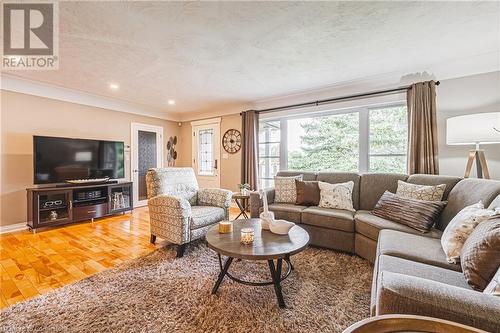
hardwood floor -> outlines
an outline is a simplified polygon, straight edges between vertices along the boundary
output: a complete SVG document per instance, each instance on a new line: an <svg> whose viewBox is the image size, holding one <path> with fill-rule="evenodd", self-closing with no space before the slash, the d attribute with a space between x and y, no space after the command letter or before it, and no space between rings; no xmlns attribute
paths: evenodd
<svg viewBox="0 0 500 333"><path fill-rule="evenodd" d="M46 229L35 234L25 231L0 235L0 305L1 309L87 277L128 260L139 257L167 244L164 240L158 239L155 245L150 244L149 219L147 208L139 208L134 210L132 214L119 215L107 218L97 219L94 223L84 222L57 228ZM238 211L231 208L231 218L235 217Z"/></svg>

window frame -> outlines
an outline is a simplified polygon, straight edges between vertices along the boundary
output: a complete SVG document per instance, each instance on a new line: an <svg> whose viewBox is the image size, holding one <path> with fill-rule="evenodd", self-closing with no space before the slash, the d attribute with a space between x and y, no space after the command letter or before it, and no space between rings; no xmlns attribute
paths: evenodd
<svg viewBox="0 0 500 333"><path fill-rule="evenodd" d="M357 112L359 116L359 145L358 168L358 173L363 173L370 172L370 156L390 157L407 156L408 146L405 153L398 153L378 154L370 152L370 110L375 110L394 107L407 106L405 101L392 102L356 107L316 112L309 112L299 113L288 116L279 116L275 117L271 116L261 118L258 123L265 122L275 122L279 121L280 125L280 146L279 157L280 161L279 170L287 170L288 166L288 144L287 121L291 119L297 119L309 117L323 116L327 116L339 114L353 113ZM265 158L276 158L279 156L260 156L260 150L261 144L277 144L277 140L272 142L259 142L259 150L258 159ZM270 180L274 179L274 175L271 177L261 177L259 172L259 184L262 184L261 180Z"/></svg>

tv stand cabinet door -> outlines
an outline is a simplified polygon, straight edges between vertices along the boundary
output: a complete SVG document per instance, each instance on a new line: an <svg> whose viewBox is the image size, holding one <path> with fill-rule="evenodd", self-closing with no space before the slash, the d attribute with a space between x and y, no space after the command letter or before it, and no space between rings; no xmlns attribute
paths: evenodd
<svg viewBox="0 0 500 333"><path fill-rule="evenodd" d="M110 214L113 214L121 212L128 211L132 210L133 201L132 194L132 183L126 183L122 184L110 185L108 189L109 210Z"/></svg>
<svg viewBox="0 0 500 333"><path fill-rule="evenodd" d="M73 206L72 197L73 193L71 189L67 189L65 190L39 191L33 192L32 213L32 228L38 228L48 226L62 225L73 221ZM63 201L60 204L59 201Z"/></svg>

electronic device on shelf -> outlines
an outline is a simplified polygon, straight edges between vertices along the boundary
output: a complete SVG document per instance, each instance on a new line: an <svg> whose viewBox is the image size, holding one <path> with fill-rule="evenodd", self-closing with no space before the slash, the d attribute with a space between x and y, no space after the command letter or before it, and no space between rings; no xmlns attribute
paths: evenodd
<svg viewBox="0 0 500 333"><path fill-rule="evenodd" d="M76 194L76 199L79 200L95 199L103 197L103 194L101 190L92 190L88 191L84 191L78 192Z"/></svg>
<svg viewBox="0 0 500 333"><path fill-rule="evenodd" d="M105 177L103 178L85 179L78 179L66 180L67 183L74 184L78 185L79 184L83 185L92 184L107 183L110 179L109 177Z"/></svg>
<svg viewBox="0 0 500 333"><path fill-rule="evenodd" d="M125 177L125 151L124 142L120 141L113 141L69 138L41 136L33 136L33 168L34 172L33 176L34 184L38 185L43 184L60 184L68 182L74 185L85 185L97 183L104 183L111 179L121 179Z"/></svg>

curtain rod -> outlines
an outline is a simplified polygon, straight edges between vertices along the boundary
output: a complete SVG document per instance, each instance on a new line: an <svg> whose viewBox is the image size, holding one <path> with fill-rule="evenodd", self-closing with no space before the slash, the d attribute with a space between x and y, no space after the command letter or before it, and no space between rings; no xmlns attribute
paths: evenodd
<svg viewBox="0 0 500 333"><path fill-rule="evenodd" d="M333 98L319 100L308 102L300 103L277 107L258 110L254 110L258 113L266 113L298 108L310 106L315 106L332 103L345 100L359 99L360 98L378 95L393 93L401 91L405 91L411 89L411 85L407 85L409 86L405 86L392 89L363 93L344 96ZM436 80L435 84L436 86L440 84L440 82Z"/></svg>

